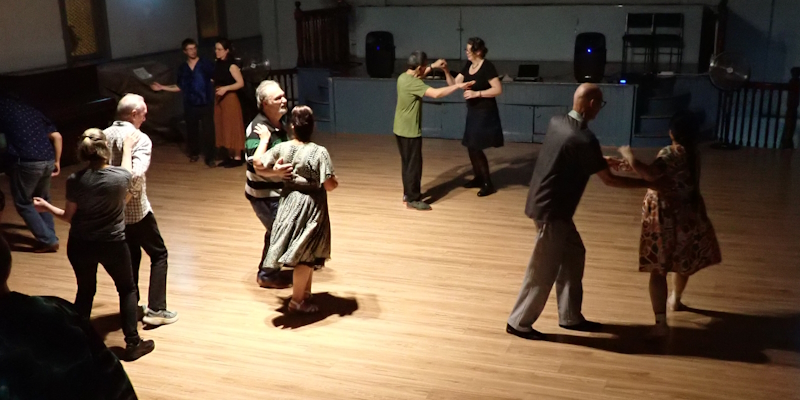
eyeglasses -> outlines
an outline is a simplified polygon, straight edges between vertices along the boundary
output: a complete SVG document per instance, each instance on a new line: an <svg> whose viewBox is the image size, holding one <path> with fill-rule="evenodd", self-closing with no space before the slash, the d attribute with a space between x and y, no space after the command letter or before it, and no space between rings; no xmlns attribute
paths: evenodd
<svg viewBox="0 0 800 400"><path fill-rule="evenodd" d="M601 107L601 109L605 107L607 103L606 101L602 101L601 105L600 109Z"/></svg>

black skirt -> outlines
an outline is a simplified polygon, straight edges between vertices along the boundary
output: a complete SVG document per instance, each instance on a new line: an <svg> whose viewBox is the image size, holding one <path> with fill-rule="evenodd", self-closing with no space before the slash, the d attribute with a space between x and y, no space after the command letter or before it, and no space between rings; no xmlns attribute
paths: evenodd
<svg viewBox="0 0 800 400"><path fill-rule="evenodd" d="M504 144L503 132L498 109L496 103L491 107L472 107L468 106L465 130L462 144L471 149L481 150L492 147L502 147Z"/></svg>

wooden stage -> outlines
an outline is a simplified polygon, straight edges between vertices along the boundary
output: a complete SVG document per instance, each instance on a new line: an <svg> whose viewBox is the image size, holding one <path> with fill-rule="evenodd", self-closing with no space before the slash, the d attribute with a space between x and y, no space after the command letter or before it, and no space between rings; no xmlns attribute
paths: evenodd
<svg viewBox="0 0 800 400"><path fill-rule="evenodd" d="M722 247L724 263L696 274L690 282L683 301L694 310L669 314L674 335L664 344L649 344L643 337L653 320L647 289L648 275L637 272L640 205L645 191L612 189L592 177L575 219L587 249L584 307L586 317L608 324L606 333L578 334L558 328L554 292L536 328L553 336L554 342L531 342L506 334L504 328L534 244L535 226L522 212L538 144L512 144L488 151L499 193L487 198L475 197L476 190L459 187L470 173L467 153L458 141L425 140L423 186L436 200L430 213L411 211L403 208L399 161L394 138L388 135L317 135L318 142L329 147L342 186L330 195L334 248L329 267L316 275L314 288L325 312L311 319L288 317L279 312L291 290L261 290L254 281L264 231L244 196L244 168L208 170L202 163L190 164L175 145L157 145L148 177L148 193L169 251L168 305L181 316L176 324L140 332L157 343L155 352L125 367L141 399L708 399L800 399L800 153L747 149L733 151L705 150L703 192ZM56 254L14 253L11 289L33 295L56 295L73 301L77 286L64 247ZM116 319L119 301L109 276L101 271L93 316L97 328L111 331L105 340L110 347L124 344ZM63 205L65 180L74 165L53 181L54 203ZM9 198L4 225L20 223ZM142 268L141 293L146 294L149 268L146 256ZM59 221L56 228L65 245L69 226ZM636 151L652 158L654 149Z"/></svg>

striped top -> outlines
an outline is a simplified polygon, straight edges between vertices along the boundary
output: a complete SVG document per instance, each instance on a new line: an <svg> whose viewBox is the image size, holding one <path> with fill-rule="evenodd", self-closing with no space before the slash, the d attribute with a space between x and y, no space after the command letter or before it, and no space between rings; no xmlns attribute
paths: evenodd
<svg viewBox="0 0 800 400"><path fill-rule="evenodd" d="M280 192L283 186L283 182L278 178L269 178L261 176L256 173L253 161L253 156L260 143L259 135L254 131L254 127L261 124L266 126L272 133L269 140L268 149L270 149L279 143L284 142L288 140L287 132L283 120L280 127L273 127L267 118L263 113L259 113L246 128L246 136L245 147L247 167L246 176L245 196L249 200L280 197Z"/></svg>

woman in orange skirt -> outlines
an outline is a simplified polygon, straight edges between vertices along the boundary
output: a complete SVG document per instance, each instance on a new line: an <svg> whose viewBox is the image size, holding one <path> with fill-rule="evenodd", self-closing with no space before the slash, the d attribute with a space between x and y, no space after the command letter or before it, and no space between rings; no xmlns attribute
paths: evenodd
<svg viewBox="0 0 800 400"><path fill-rule="evenodd" d="M215 45L216 62L213 78L215 89L215 99L214 118L216 134L216 146L225 148L228 153L228 158L219 165L228 168L237 167L243 165L242 156L245 140L245 130L243 121L242 110L236 91L242 88L244 84L240 68L235 64L230 41L226 39L219 39Z"/></svg>

